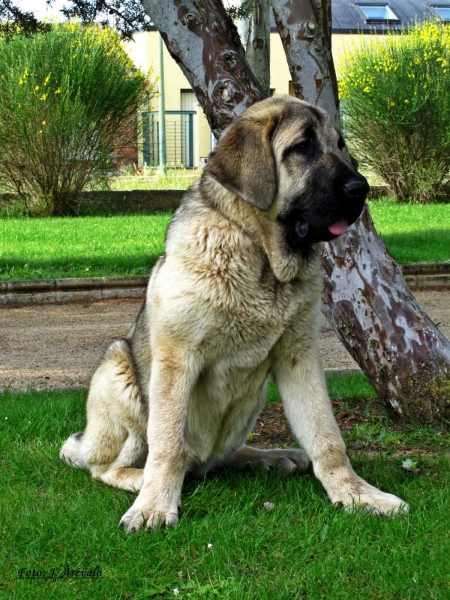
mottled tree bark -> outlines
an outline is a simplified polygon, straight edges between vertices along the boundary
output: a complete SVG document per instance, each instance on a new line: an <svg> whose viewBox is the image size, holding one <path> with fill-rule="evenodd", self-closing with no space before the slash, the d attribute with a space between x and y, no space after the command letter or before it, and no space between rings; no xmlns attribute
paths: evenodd
<svg viewBox="0 0 450 600"><path fill-rule="evenodd" d="M251 69L265 91L270 94L270 12L271 0L254 0L253 12L249 24L249 29L246 46L246 55Z"/></svg>
<svg viewBox="0 0 450 600"><path fill-rule="evenodd" d="M307 101L318 105L328 112L328 113L339 126L339 108L337 82L331 50L331 0L272 0L273 9L276 22L286 54L296 96Z"/></svg>
<svg viewBox="0 0 450 600"><path fill-rule="evenodd" d="M450 421L450 344L427 315L413 296L404 279L401 269L392 258L375 230L367 208L356 225L352 227L347 235L327 244L327 252L324 258L325 282L323 300L323 312L349 352L369 378L378 395L382 398L402 417L428 423L444 418Z"/></svg>
<svg viewBox="0 0 450 600"><path fill-rule="evenodd" d="M367 209L346 236L326 245L325 269L324 312L339 337L366 374L379 395L402 417L427 422L450 419L450 344L427 316L413 297L398 266L389 254L377 234ZM224 10L220 0L143 0L144 6L162 35L170 52L180 65L192 85L216 136L252 103L267 96L247 64L236 29ZM335 76L331 55L331 25L329 0L273 0L274 10L298 97L317 104L328 111L338 124L339 116Z"/></svg>

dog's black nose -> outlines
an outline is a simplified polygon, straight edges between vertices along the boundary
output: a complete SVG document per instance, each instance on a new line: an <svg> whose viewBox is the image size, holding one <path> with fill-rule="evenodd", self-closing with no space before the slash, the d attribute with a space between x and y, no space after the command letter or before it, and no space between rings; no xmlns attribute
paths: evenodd
<svg viewBox="0 0 450 600"><path fill-rule="evenodd" d="M368 193L370 188L368 183L365 178L362 177L357 179L352 179L346 182L343 187L344 191L348 197L352 198L356 198L365 197Z"/></svg>

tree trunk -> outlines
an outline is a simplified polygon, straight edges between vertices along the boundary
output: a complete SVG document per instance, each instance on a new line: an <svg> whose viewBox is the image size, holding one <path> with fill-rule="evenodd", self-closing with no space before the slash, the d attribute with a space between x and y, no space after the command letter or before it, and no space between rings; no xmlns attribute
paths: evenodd
<svg viewBox="0 0 450 600"><path fill-rule="evenodd" d="M414 299L397 264L393 261L375 230L367 209L347 235L326 245L325 270L324 312L339 337L366 374L379 395L403 418L412 418L424 423L450 418L450 345ZM144 7L161 33L171 53L180 65L192 86L216 135L252 103L267 96L247 65L235 26L225 13L220 0L143 0ZM338 123L339 116L335 76L331 55L331 24L328 2L310 4L308 0L274 0L274 11L290 67L297 95L326 109Z"/></svg>
<svg viewBox="0 0 450 600"><path fill-rule="evenodd" d="M377 393L402 417L426 423L450 418L450 344L439 331L414 298L403 277L401 270L389 254L375 230L367 206L364 213L347 235L325 245L326 253L324 260L325 280L323 311L333 328L357 363L369 378ZM289 65L297 97L321 106L339 123L339 113L336 77L331 56L331 19L330 0L322 0L322 4L315 4L313 0L294 0L288 4L283 0L273 0L274 12Z"/></svg>
<svg viewBox="0 0 450 600"><path fill-rule="evenodd" d="M331 0L323 0L319 3L312 0L292 0L288 2L284 0L273 0L273 9L275 18L284 48L297 98L305 100L326 110L339 127L339 107L337 83L331 49Z"/></svg>
<svg viewBox="0 0 450 600"><path fill-rule="evenodd" d="M369 378L379 397L385 400L394 411L405 419L427 423L436 422L442 419L450 420L450 344L423 310L407 286L400 268L391 257L375 229L367 207L356 225L352 227L347 236L327 244L326 254L324 258L325 284L323 299L323 311L333 328L357 363Z"/></svg>
<svg viewBox="0 0 450 600"><path fill-rule="evenodd" d="M246 48L246 56L251 69L265 91L270 95L270 14L271 0L254 0L254 7L250 22L249 34L247 39Z"/></svg>

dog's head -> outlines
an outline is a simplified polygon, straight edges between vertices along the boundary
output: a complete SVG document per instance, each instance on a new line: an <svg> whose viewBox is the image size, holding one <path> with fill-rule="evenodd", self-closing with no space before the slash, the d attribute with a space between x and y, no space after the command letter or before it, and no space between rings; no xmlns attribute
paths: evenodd
<svg viewBox="0 0 450 600"><path fill-rule="evenodd" d="M287 96L276 96L253 105L235 122L226 130L209 158L206 170L225 187L261 210L266 211L276 205L277 219L285 226L287 243L294 250L306 251L312 243L331 240L346 232L348 228L361 214L369 188L367 181L356 169L343 152L345 144L341 134L324 111L312 105Z"/></svg>

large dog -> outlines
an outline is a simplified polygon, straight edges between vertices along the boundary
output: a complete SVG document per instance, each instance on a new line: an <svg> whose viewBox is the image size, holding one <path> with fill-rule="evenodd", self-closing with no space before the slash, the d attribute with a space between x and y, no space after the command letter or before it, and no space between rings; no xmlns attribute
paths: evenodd
<svg viewBox="0 0 450 600"><path fill-rule="evenodd" d="M187 470L205 471L223 464L239 469L249 466L259 469L277 468L285 473L305 471L311 459L314 471L332 501L348 507L363 506L381 514L407 510L407 505L395 496L380 491L354 474L330 405L318 345L321 287L321 243L346 232L362 211L369 186L343 153L344 139L323 110L287 96L278 96L255 104L224 132L200 180L187 192L168 229L165 251L152 271L145 302L129 337L112 343L92 379L87 404L87 425L85 431L70 436L61 450L61 457L71 464L89 469L93 477L113 486L141 492L120 522L126 530L135 531L144 526L177 525L183 479ZM303 450L260 450L244 445L265 402L267 379L273 376L283 401L284 411Z"/></svg>

